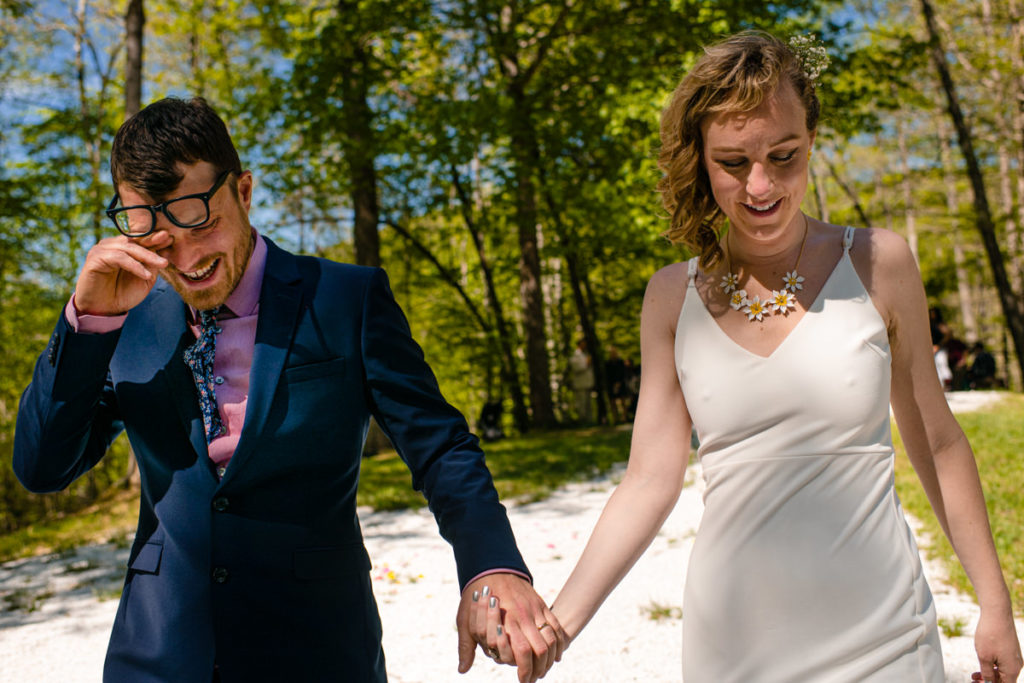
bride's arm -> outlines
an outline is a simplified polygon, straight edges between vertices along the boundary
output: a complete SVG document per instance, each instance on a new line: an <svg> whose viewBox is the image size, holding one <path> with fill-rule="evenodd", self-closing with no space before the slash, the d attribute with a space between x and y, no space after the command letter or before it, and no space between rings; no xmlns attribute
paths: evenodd
<svg viewBox="0 0 1024 683"><path fill-rule="evenodd" d="M677 377L674 358L675 327L687 281L666 268L654 276L648 286L641 316L641 383L627 471L622 481L610 497L579 561L551 608L572 640L589 621L606 598L646 549L673 508L681 490L690 449L691 424Z"/></svg>
<svg viewBox="0 0 1024 683"><path fill-rule="evenodd" d="M938 379L932 354L925 293L917 266L905 241L891 232L876 230L870 232L872 298L889 325L892 356L891 404L909 458L921 482L939 522L950 541L977 594L981 613L975 639L984 680L993 680L992 665L997 665L1004 681L1013 681L1021 668L1021 653L1015 629L1009 594L1003 578L990 528L984 497L972 449L949 408Z"/></svg>

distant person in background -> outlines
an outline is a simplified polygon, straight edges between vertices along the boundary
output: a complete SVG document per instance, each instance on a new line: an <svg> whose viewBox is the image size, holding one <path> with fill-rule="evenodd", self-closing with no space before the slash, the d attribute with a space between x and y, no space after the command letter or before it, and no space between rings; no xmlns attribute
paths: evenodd
<svg viewBox="0 0 1024 683"><path fill-rule="evenodd" d="M971 347L970 362L968 369L968 380L971 389L991 389L997 385L996 376L996 366L995 359L982 342L978 341Z"/></svg>
<svg viewBox="0 0 1024 683"><path fill-rule="evenodd" d="M624 361L626 373L626 386L628 394L627 399L627 419L632 421L635 417L640 387L641 368L633 362L632 358L626 357Z"/></svg>
<svg viewBox="0 0 1024 683"><path fill-rule="evenodd" d="M933 341L933 352L937 374L944 391L951 390L953 375L948 362L948 354L944 348Z"/></svg>
<svg viewBox="0 0 1024 683"><path fill-rule="evenodd" d="M611 345L608 349L608 357L605 363L605 377L607 384L612 420L617 423L627 420L627 413L629 393L626 374L626 366L617 349Z"/></svg>
<svg viewBox="0 0 1024 683"><path fill-rule="evenodd" d="M481 438L486 441L494 441L502 439L505 435L501 425L502 409L502 402L499 400L488 400L482 407L477 428Z"/></svg>
<svg viewBox="0 0 1024 683"><path fill-rule="evenodd" d="M969 389L968 367L969 363L968 350L967 345L961 340L954 336L950 336L947 341L944 347L947 353L947 361L953 376L951 382L951 389L954 391L961 391Z"/></svg>
<svg viewBox="0 0 1024 683"><path fill-rule="evenodd" d="M593 420L593 400L592 395L595 384L595 378L592 360L587 348L586 341L581 338L569 361L570 384L574 394L574 403L577 419L584 424L591 424Z"/></svg>
<svg viewBox="0 0 1024 683"><path fill-rule="evenodd" d="M938 345L944 347L948 341L952 336L952 331L948 324L944 321L944 317L941 310L935 307L929 307L929 322L931 335L933 343Z"/></svg>

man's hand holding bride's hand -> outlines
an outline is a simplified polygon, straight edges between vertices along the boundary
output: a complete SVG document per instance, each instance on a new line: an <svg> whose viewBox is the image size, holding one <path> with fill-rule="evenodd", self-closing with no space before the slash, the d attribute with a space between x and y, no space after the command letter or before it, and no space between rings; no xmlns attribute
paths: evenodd
<svg viewBox="0 0 1024 683"><path fill-rule="evenodd" d="M477 580L466 586L458 615L460 672L465 673L473 664L476 643L496 662L517 666L519 683L533 683L544 676L555 662L559 661L569 642L569 638L555 616L526 580L514 574L491 574Z"/></svg>

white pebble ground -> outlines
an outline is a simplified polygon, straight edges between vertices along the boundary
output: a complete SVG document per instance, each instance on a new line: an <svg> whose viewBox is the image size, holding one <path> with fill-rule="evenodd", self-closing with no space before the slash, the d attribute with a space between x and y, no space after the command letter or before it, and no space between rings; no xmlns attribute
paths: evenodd
<svg viewBox="0 0 1024 683"><path fill-rule="evenodd" d="M121 580L128 549L110 544L82 548L70 556L48 556L0 564L0 682L91 683L100 681L104 652L117 603L113 598ZM364 513L361 522L373 565L373 583L384 626L384 643L390 683L515 683L514 669L499 666L480 655L469 674L458 675L454 619L459 597L452 553L437 533L433 518L426 512ZM677 505L655 541L566 654L544 680L556 683L680 682L682 591L688 555L702 510L699 484L686 485ZM537 590L549 603L569 574L618 476L588 483L569 485L544 501L510 507L509 514L522 551L535 576ZM963 635L942 639L948 682L966 683L977 668L972 638L978 610L970 598L948 589L939 565L925 559L925 569L935 597L939 619L948 624L963 624ZM986 392L950 394L953 410L968 410L993 398ZM1024 622L1018 620L1018 633L1024 633Z"/></svg>

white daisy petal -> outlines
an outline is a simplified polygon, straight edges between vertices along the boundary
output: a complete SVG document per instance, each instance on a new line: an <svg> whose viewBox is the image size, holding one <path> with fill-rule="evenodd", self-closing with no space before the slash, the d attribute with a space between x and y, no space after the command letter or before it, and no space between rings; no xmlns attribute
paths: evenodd
<svg viewBox="0 0 1024 683"><path fill-rule="evenodd" d="M743 307L743 312L748 316L748 320L752 321L755 319L762 322L764 316L768 314L767 306L767 302L762 302L758 296L756 296L752 299L748 299L744 308Z"/></svg>
<svg viewBox="0 0 1024 683"><path fill-rule="evenodd" d="M734 273L728 273L723 277L719 287L727 293L733 292L738 287L738 275Z"/></svg>
<svg viewBox="0 0 1024 683"><path fill-rule="evenodd" d="M799 275L795 268L794 270L786 273L783 277L784 288L794 292L802 289L802 283L805 279L804 277Z"/></svg>
<svg viewBox="0 0 1024 683"><path fill-rule="evenodd" d="M795 308L795 297L788 289L784 288L781 290L773 291L769 300L769 304L773 313L779 313L788 314L789 309Z"/></svg>

